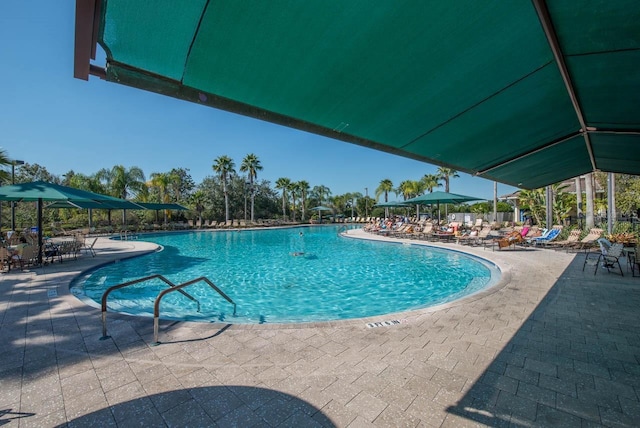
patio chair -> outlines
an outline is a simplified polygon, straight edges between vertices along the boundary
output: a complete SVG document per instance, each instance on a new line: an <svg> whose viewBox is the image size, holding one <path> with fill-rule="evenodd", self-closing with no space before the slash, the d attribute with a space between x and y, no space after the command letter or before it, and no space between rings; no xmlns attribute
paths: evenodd
<svg viewBox="0 0 640 428"><path fill-rule="evenodd" d="M555 227L550 229L547 233L540 237L535 237L527 240L526 242L535 246L539 245L543 246L557 238L561 232L561 227Z"/></svg>
<svg viewBox="0 0 640 428"><path fill-rule="evenodd" d="M95 258L96 254L94 247L98 239L99 238L95 237L90 245L86 244L86 240L84 246L85 252L86 252L92 255L93 258L94 256Z"/></svg>
<svg viewBox="0 0 640 428"><path fill-rule="evenodd" d="M574 244L570 244L564 247L569 251L569 249L574 249L578 251L584 250L588 250L596 243L599 238L601 238L604 231L600 228L592 228L586 236L579 241Z"/></svg>
<svg viewBox="0 0 640 428"><path fill-rule="evenodd" d="M14 254L11 258L11 260L14 266L19 265L22 271L26 265L35 265L37 256L36 247L31 245L26 245L20 249L18 253Z"/></svg>
<svg viewBox="0 0 640 428"><path fill-rule="evenodd" d="M8 272L9 272L11 267L11 257L6 247L0 247L0 271L4 271L6 265L7 271Z"/></svg>
<svg viewBox="0 0 640 428"><path fill-rule="evenodd" d="M579 241L582 231L579 229L572 229L566 239L552 242L548 243L552 248L557 249L562 249L566 246L575 244Z"/></svg>
<svg viewBox="0 0 640 428"><path fill-rule="evenodd" d="M515 247L518 244L525 242L525 240L522 236L521 231L515 230L503 236L498 238L494 238L490 240L485 240L484 245L485 249L487 245L491 245L492 250L495 250L495 245L497 245L499 250L503 248L508 248L511 246Z"/></svg>
<svg viewBox="0 0 640 428"><path fill-rule="evenodd" d="M600 253L595 262L589 257L590 253L586 253L583 268L583 272L586 265L595 265L594 274L595 276L600 265L609 272L617 265L621 275L624 276L619 260L623 255L623 244L619 243L613 244L605 238L601 238L597 240L600 248Z"/></svg>

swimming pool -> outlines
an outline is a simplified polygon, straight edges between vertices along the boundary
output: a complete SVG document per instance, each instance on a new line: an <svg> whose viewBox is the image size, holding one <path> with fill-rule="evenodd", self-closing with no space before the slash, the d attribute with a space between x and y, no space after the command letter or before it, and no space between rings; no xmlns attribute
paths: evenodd
<svg viewBox="0 0 640 428"><path fill-rule="evenodd" d="M202 282L184 289L200 302L200 313L195 303L176 293L169 293L161 302L161 317L166 318L200 321L239 323L296 323L361 318L423 308L455 300L478 291L497 281L500 273L495 266L480 259L457 252L416 245L406 245L345 238L338 234L340 227L324 226L279 229L153 234L143 239L162 245L163 251L110 264L89 273L73 283L71 290L74 295L98 305L106 288L145 276L160 273L177 284L202 276L207 277L237 303L237 314L233 316L233 307ZM109 310L138 315L152 316L154 298L167 286L158 281L151 281L114 291L109 297Z"/></svg>

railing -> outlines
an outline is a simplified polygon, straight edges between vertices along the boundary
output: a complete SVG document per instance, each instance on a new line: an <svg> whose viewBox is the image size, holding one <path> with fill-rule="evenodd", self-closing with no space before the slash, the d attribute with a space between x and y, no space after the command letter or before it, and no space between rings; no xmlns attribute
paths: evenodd
<svg viewBox="0 0 640 428"><path fill-rule="evenodd" d="M160 274L156 274L116 285L108 288L102 296L101 305L102 315L103 335L100 340L108 339L106 322L107 304L107 300L109 295L112 291L150 280L158 279L167 284L170 288L164 290L159 293L154 302L154 341L151 345L157 345L161 343L158 340L159 321L160 303L162 298L167 294L171 292L176 291L193 301L197 302L197 312L200 312L200 302L192 296L182 289L201 281L206 283L226 300L233 305L233 316L236 316L236 303L213 283L207 277L200 277L178 285L175 284Z"/></svg>
<svg viewBox="0 0 640 428"><path fill-rule="evenodd" d="M126 230L122 230L119 232L120 240L123 241L138 239L138 237L137 233Z"/></svg>
<svg viewBox="0 0 640 428"><path fill-rule="evenodd" d="M102 314L103 334L100 340L108 339L106 323L107 299L110 293L115 290L136 284L154 279L158 279L166 283L170 288L168 290L176 289L178 286L159 274L157 274L116 285L108 288L102 296L101 305ZM198 307L196 311L200 312L200 305L199 301L181 289L176 290L191 300L196 302Z"/></svg>
<svg viewBox="0 0 640 428"><path fill-rule="evenodd" d="M203 280L206 283L226 300L233 305L234 310L232 315L236 315L236 303L206 277L199 277L168 289L161 291L156 298L154 305L154 341L151 345L157 345L161 343L158 340L159 321L160 303L162 298L167 294L174 291L183 292L181 289L194 284Z"/></svg>

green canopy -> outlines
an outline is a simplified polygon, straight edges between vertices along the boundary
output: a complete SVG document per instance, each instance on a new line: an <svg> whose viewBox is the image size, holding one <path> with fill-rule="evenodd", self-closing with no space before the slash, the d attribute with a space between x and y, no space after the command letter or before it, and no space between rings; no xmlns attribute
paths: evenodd
<svg viewBox="0 0 640 428"><path fill-rule="evenodd" d="M152 210L188 210L188 208L176 203L155 203L139 202L135 203L145 209Z"/></svg>
<svg viewBox="0 0 640 428"><path fill-rule="evenodd" d="M471 201L482 200L482 198L475 197L462 195L440 191L433 192L418 196L404 201L407 205L410 204L419 204L426 205L443 203L450 204L457 204Z"/></svg>
<svg viewBox="0 0 640 428"><path fill-rule="evenodd" d="M458 204L471 201L479 200L483 199L470 196L462 195L440 191L437 191L429 193L404 201L408 204L427 205L437 204L438 214L438 221L440 221L440 209L439 207L440 203L451 204Z"/></svg>
<svg viewBox="0 0 640 428"><path fill-rule="evenodd" d="M127 209L140 209L140 207L129 201L109 196L42 181L15 184L0 187L0 201L19 201L28 202L33 201L37 202L38 238L39 247L42 249L42 210L44 201L57 201L72 206L86 208ZM42 263L42 254L38 254L38 262Z"/></svg>
<svg viewBox="0 0 640 428"><path fill-rule="evenodd" d="M383 207L387 208L396 207L406 207L410 205L412 205L404 201L389 201L387 202L383 202L377 203L373 206L376 207Z"/></svg>
<svg viewBox="0 0 640 428"><path fill-rule="evenodd" d="M524 188L535 188L596 170L640 174L640 2L633 0L434 1L376 2L365 1L329 2L316 0L255 2L194 0L186 2L129 0L89 0L76 2L75 76L86 80L90 74L115 82L237 113L450 168ZM97 42L106 51L106 68L89 64L94 56Z"/></svg>
<svg viewBox="0 0 640 428"><path fill-rule="evenodd" d="M323 206L317 206L310 209L312 211L333 211L333 209L329 207Z"/></svg>
<svg viewBox="0 0 640 428"><path fill-rule="evenodd" d="M105 200L101 202L96 201L84 202L86 201L56 201L44 206L49 209L62 208L96 209L102 209L117 210L121 209L136 210L145 209L138 204L129 201L123 200L114 201L110 200Z"/></svg>

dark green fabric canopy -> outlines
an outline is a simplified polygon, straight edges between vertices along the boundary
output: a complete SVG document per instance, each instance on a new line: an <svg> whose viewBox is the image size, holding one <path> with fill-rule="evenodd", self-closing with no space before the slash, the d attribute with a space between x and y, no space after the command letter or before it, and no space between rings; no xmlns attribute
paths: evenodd
<svg viewBox="0 0 640 428"><path fill-rule="evenodd" d="M139 202L135 203L145 209L152 210L189 210L185 207L176 203L155 203Z"/></svg>
<svg viewBox="0 0 640 428"><path fill-rule="evenodd" d="M386 208L399 207L406 207L410 205L412 205L404 201L389 201L387 202L380 202L375 204L374 207L382 207Z"/></svg>
<svg viewBox="0 0 640 428"><path fill-rule="evenodd" d="M0 201L10 201L37 202L37 221L38 247L40 251L38 255L38 264L42 263L43 236L42 217L43 202L48 201L60 202L64 205L86 208L121 209L140 209L140 207L129 201L110 196L82 190L70 187L42 181L22 183L4 186L0 187Z"/></svg>
<svg viewBox="0 0 640 428"><path fill-rule="evenodd" d="M473 201L479 200L483 199L470 196L462 195L440 191L435 191L406 200L404 204L419 204L426 205L443 203L446 204L458 204Z"/></svg>
<svg viewBox="0 0 640 428"><path fill-rule="evenodd" d="M327 2L319 0L254 2L221 1L153 2L139 0L77 1L75 76L86 80L91 73L111 81L234 112L458 170L520 187L535 188L596 170L640 174L640 6L637 0L478 1L432 2L418 0L401 2ZM105 70L89 63L98 41L108 54Z"/></svg>
<svg viewBox="0 0 640 428"><path fill-rule="evenodd" d="M141 207L130 201L110 196L87 191L75 188L42 181L36 181L36 182L22 183L0 187L0 201L53 201L60 203L59 207L64 208L84 208L107 209L141 209ZM57 206L51 204L47 207L56 208Z"/></svg>

